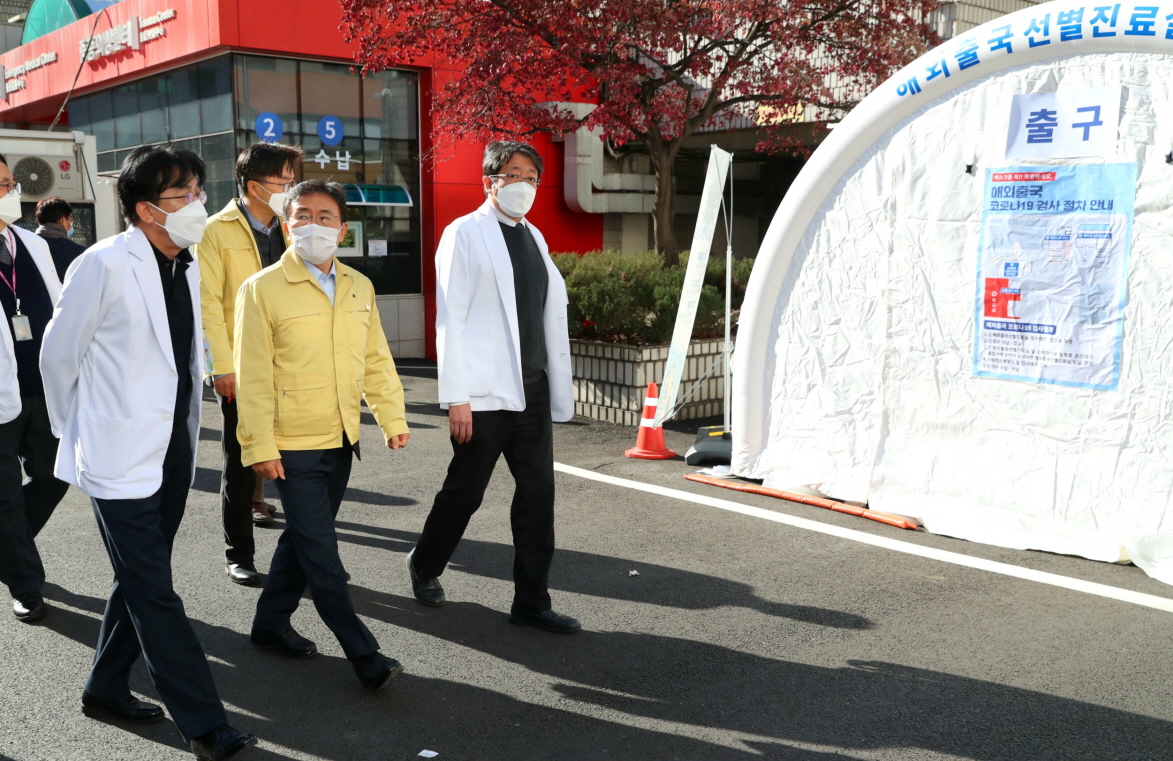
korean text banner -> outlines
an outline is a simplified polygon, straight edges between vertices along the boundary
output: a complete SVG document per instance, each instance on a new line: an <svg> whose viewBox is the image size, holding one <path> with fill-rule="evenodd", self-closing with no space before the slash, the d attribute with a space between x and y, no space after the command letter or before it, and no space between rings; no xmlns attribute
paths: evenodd
<svg viewBox="0 0 1173 761"><path fill-rule="evenodd" d="M979 377L1115 390L1119 382L1127 272L1137 172L1135 163L994 169L987 172L983 201L982 229L978 263L973 371Z"/></svg>
<svg viewBox="0 0 1173 761"><path fill-rule="evenodd" d="M1031 160L1056 158L1111 157L1116 155L1121 89L1117 86L1013 96L1006 152L1007 160Z"/></svg>

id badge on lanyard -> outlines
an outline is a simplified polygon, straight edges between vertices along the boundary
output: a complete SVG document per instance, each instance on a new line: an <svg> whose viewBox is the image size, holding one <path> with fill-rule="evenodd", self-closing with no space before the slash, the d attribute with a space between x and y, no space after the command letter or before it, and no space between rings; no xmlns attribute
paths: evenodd
<svg viewBox="0 0 1173 761"><path fill-rule="evenodd" d="M12 278L11 282L0 272L0 278L12 291L15 299L16 311L12 318L12 322L15 340L19 342L34 340L28 316L21 313L20 308L20 300L17 295L16 286L17 275L16 270L16 250L11 246Z"/></svg>

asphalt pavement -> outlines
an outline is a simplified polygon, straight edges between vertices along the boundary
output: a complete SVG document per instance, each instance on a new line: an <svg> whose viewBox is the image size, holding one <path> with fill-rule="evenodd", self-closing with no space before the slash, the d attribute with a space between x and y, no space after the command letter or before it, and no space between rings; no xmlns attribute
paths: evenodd
<svg viewBox="0 0 1173 761"><path fill-rule="evenodd" d="M552 759L868 761L918 759L1173 760L1173 613L897 552L689 502L559 473L557 543L551 586L555 609L581 618L585 631L568 637L508 624L512 554L508 515L512 484L503 462L443 581L450 604L433 610L413 601L404 564L445 471L451 450L432 371L403 369L412 439L401 453L383 449L369 413L364 414L363 461L356 463L337 528L356 606L386 653L404 662L406 674L380 693L365 693L307 598L293 620L296 630L318 643L319 657L294 662L252 647L247 638L258 589L231 585L224 572L218 498L220 414L207 400L198 471L174 552L174 581L205 650L232 723L262 738L245 758L386 761L436 751L438 761ZM0 761L190 759L170 721L140 729L84 718L79 704L112 575L86 497L72 489L38 540L48 573L49 616L39 625L26 625L0 611ZM635 429L578 420L555 429L556 460L612 476L702 494L897 539L1169 598L1173 589L1128 566L988 547L686 481L684 460L638 461L621 456L634 443ZM281 529L257 529L258 568L266 569ZM131 686L144 699L158 699L140 662ZM683 453L691 441L688 425L667 432L669 445Z"/></svg>

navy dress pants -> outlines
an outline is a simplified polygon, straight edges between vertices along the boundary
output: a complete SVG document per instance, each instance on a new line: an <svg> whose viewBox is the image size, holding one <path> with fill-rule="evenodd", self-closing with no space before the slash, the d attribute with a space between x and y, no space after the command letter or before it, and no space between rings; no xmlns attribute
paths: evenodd
<svg viewBox="0 0 1173 761"><path fill-rule="evenodd" d="M352 659L378 651L378 643L356 613L346 585L350 578L340 558L334 522L348 483L353 457L352 447L345 445L339 448L326 450L279 451L285 477L274 481L281 498L286 527L279 539L257 607L253 627L260 630L281 631L291 628L290 619L307 587L320 617L336 636L347 658Z"/></svg>
<svg viewBox="0 0 1173 761"><path fill-rule="evenodd" d="M515 481L510 517L515 550L513 573L515 584L513 610L522 613L542 612L551 608L548 586L548 575L555 548L554 523L555 486L554 481L551 413L548 381L544 376L541 381L525 385L525 411L473 411L473 436L467 443L459 444L452 440L454 454L443 485L436 497L412 557L413 562L423 578L440 576L456 548L472 516L480 505L497 462L503 454Z"/></svg>
<svg viewBox="0 0 1173 761"><path fill-rule="evenodd" d="M173 589L171 559L173 542L184 513L191 477L191 460L164 467L162 485L156 493L143 499L92 499L97 524L114 569L115 579L104 615L92 668L85 690L97 697L118 700L129 696L129 673L140 653L161 699L186 742L228 722L214 684L208 661L186 615L182 601Z"/></svg>
<svg viewBox="0 0 1173 761"><path fill-rule="evenodd" d="M14 420L0 425L0 581L8 586L14 600L30 601L40 596L45 577L42 562L34 540L68 490L68 484L52 475L59 441L53 436L44 398L24 396L22 400L22 411ZM24 483L24 473L30 478Z"/></svg>
<svg viewBox="0 0 1173 761"><path fill-rule="evenodd" d="M221 510L226 546L226 561L253 569L255 546L252 518L252 502L258 477L251 467L243 466L241 462L242 449L237 438L237 427L238 423L237 402L218 395L224 420L222 438L223 472L221 483Z"/></svg>

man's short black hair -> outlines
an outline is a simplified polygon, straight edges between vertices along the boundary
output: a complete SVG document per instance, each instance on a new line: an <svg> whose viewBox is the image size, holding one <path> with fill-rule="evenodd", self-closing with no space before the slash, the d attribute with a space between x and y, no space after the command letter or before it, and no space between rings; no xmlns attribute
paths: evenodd
<svg viewBox="0 0 1173 761"><path fill-rule="evenodd" d="M186 187L194 178L202 189L206 176L204 163L197 154L169 143L157 145L144 145L133 150L123 163L117 182L117 193L122 214L131 225L140 222L136 209L137 204L144 201L155 204L167 189Z"/></svg>
<svg viewBox="0 0 1173 761"><path fill-rule="evenodd" d="M304 196L315 194L323 194L331 197L337 204L342 222L346 222L347 215L346 192L342 184L314 178L302 182L296 185L290 190L286 200L284 210L287 219L297 200Z"/></svg>
<svg viewBox="0 0 1173 761"><path fill-rule="evenodd" d="M73 209L67 201L55 196L46 198L39 202L36 207L35 216L38 223L44 225L58 223L62 220L73 216Z"/></svg>
<svg viewBox="0 0 1173 761"><path fill-rule="evenodd" d="M520 154L530 159L535 165L540 179L543 172L543 161L541 155L530 144L514 141L493 141L486 145L483 158L482 167L484 176L491 176L500 174L503 168L515 154Z"/></svg>
<svg viewBox="0 0 1173 761"><path fill-rule="evenodd" d="M236 180L243 195L248 181L281 175L287 166L295 172L305 156L301 146L293 146L276 143L267 143L261 142L248 146L238 157L235 168Z"/></svg>
<svg viewBox="0 0 1173 761"><path fill-rule="evenodd" d="M5 164L3 165L8 166L8 162L6 157L4 154L0 154L0 163Z"/></svg>

